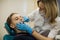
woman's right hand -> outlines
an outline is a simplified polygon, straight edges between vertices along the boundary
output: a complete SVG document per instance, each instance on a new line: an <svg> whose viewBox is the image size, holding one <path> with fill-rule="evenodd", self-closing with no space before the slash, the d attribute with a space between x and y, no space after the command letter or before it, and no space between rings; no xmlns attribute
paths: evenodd
<svg viewBox="0 0 60 40"><path fill-rule="evenodd" d="M16 25L18 30L26 31L30 34L32 34L32 30L33 31L31 27L30 29L30 26L24 23L17 23Z"/></svg>
<svg viewBox="0 0 60 40"><path fill-rule="evenodd" d="M27 17L25 16L23 17L24 21L25 22L29 22L31 20Z"/></svg>

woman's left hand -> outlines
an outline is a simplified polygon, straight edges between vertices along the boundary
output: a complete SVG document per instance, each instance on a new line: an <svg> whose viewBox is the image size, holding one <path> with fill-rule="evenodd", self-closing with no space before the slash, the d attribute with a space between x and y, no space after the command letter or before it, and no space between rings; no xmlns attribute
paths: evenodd
<svg viewBox="0 0 60 40"><path fill-rule="evenodd" d="M31 27L30 29L30 26L24 23L17 23L16 25L18 30L26 31L30 34L32 34L32 30L33 31Z"/></svg>

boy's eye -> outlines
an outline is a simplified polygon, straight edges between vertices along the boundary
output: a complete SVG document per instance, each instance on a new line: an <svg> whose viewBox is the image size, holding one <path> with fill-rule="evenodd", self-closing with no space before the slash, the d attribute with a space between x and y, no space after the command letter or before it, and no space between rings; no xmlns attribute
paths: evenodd
<svg viewBox="0 0 60 40"><path fill-rule="evenodd" d="M15 18L15 20L18 20L20 18Z"/></svg>

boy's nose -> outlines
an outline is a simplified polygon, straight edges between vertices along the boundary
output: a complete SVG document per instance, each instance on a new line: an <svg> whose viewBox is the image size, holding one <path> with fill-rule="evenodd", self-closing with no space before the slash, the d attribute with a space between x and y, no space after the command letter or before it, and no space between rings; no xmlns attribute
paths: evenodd
<svg viewBox="0 0 60 40"><path fill-rule="evenodd" d="M23 21L23 17L20 16L20 21Z"/></svg>
<svg viewBox="0 0 60 40"><path fill-rule="evenodd" d="M22 21L22 18L20 18L20 21Z"/></svg>

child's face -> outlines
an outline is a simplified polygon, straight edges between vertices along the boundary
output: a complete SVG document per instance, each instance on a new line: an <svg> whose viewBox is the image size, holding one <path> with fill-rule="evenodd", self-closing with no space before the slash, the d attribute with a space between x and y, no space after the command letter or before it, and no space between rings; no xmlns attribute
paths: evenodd
<svg viewBox="0 0 60 40"><path fill-rule="evenodd" d="M14 14L11 18L11 25L14 29L16 27L16 23L18 23L22 21L23 21L23 17L18 14Z"/></svg>

